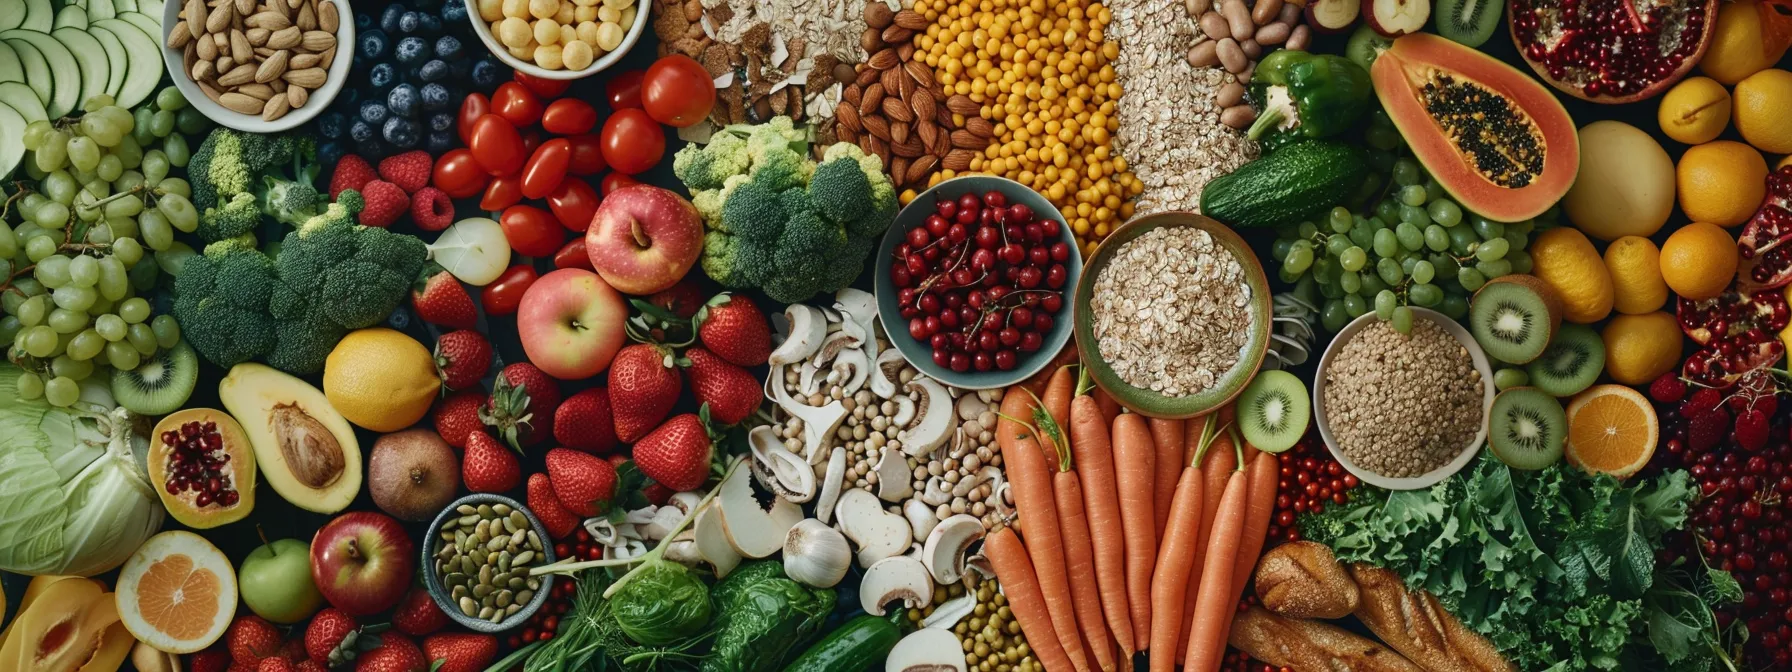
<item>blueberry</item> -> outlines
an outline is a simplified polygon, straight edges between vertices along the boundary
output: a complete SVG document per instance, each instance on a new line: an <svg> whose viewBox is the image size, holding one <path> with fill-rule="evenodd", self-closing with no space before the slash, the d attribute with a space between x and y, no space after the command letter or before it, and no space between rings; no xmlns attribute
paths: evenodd
<svg viewBox="0 0 1792 672"><path fill-rule="evenodd" d="M392 114L385 102L378 100L366 100L361 105L359 115L361 120L373 125L378 125L382 123Z"/></svg>
<svg viewBox="0 0 1792 672"><path fill-rule="evenodd" d="M385 7L380 15L379 24L380 28L388 33L401 33L401 18L406 12L404 4L395 2Z"/></svg>
<svg viewBox="0 0 1792 672"><path fill-rule="evenodd" d="M448 63L439 59L431 59L418 68L417 78L423 82L438 82L450 76Z"/></svg>
<svg viewBox="0 0 1792 672"><path fill-rule="evenodd" d="M435 131L446 131L453 130L457 122L457 118L455 113L451 111L442 111L430 115L427 120L430 130Z"/></svg>
<svg viewBox="0 0 1792 672"><path fill-rule="evenodd" d="M409 149L415 147L420 140L419 134L420 130L417 124L409 119L401 117L393 117L386 121L382 129L382 137L397 149Z"/></svg>
<svg viewBox="0 0 1792 672"><path fill-rule="evenodd" d="M399 27L399 32L406 34L412 34L418 32L421 28L421 14L414 11L406 11L401 16L398 23Z"/></svg>
<svg viewBox="0 0 1792 672"><path fill-rule="evenodd" d="M367 74L367 84L375 92L383 92L388 90L397 83L398 75L396 68L389 62L382 62L374 65Z"/></svg>
<svg viewBox="0 0 1792 672"><path fill-rule="evenodd" d="M413 85L407 82L394 87L392 91L387 94L386 103L394 115L406 118L414 118L418 115L419 96L417 88Z"/></svg>
<svg viewBox="0 0 1792 672"><path fill-rule="evenodd" d="M347 117L341 113L333 111L322 114L317 121L317 129L320 136L329 140L336 140L342 138L349 123Z"/></svg>
<svg viewBox="0 0 1792 672"><path fill-rule="evenodd" d="M345 87L331 103L331 109L347 115L353 115L358 113L359 105L361 98L361 89L352 87Z"/></svg>
<svg viewBox="0 0 1792 672"><path fill-rule="evenodd" d="M440 59L451 60L459 58L462 54L462 42L457 38L451 35L441 37L436 40L434 47L435 56Z"/></svg>
<svg viewBox="0 0 1792 672"><path fill-rule="evenodd" d="M471 79L477 87L488 90L496 87L505 76L506 68L490 57L481 60L472 68Z"/></svg>
<svg viewBox="0 0 1792 672"><path fill-rule="evenodd" d="M436 82L425 84L420 90L419 95L421 99L423 110L432 112L449 109L453 103L449 89L443 84Z"/></svg>
<svg viewBox="0 0 1792 672"><path fill-rule="evenodd" d="M409 4L414 7L421 10L430 10L435 9L441 3L436 0L412 0ZM462 5L464 8L464 3L456 1L447 4Z"/></svg>
<svg viewBox="0 0 1792 672"><path fill-rule="evenodd" d="M376 124L370 123L364 120L357 120L350 126L349 133L350 137L358 146L374 139L377 134Z"/></svg>
<svg viewBox="0 0 1792 672"><path fill-rule="evenodd" d="M428 46L427 41L420 37L411 36L401 39L398 43L394 52L398 62L407 65L419 65L428 57Z"/></svg>
<svg viewBox="0 0 1792 672"><path fill-rule="evenodd" d="M374 17L366 13L356 13L354 24L358 33L364 33L370 30L374 27Z"/></svg>
<svg viewBox="0 0 1792 672"><path fill-rule="evenodd" d="M433 155L439 156L455 148L458 144L458 139L453 131L435 131L428 134L425 143L425 148Z"/></svg>
<svg viewBox="0 0 1792 672"><path fill-rule="evenodd" d="M370 129L370 133L377 137L370 137L368 141L355 144L355 153L371 163L375 163L389 155L391 151L385 143L381 142L377 136L377 129Z"/></svg>
<svg viewBox="0 0 1792 672"><path fill-rule="evenodd" d="M386 56L389 46L389 40L381 30L372 30L359 34L356 57L370 62L379 61Z"/></svg>
<svg viewBox="0 0 1792 672"><path fill-rule="evenodd" d="M457 81L467 79L473 70L475 65L475 61L470 59L463 58L454 60L449 62L449 72L452 78Z"/></svg>
<svg viewBox="0 0 1792 672"><path fill-rule="evenodd" d="M465 24L468 20L469 14L463 2L446 2L441 9L441 17L444 22L451 25L460 24Z"/></svg>
<svg viewBox="0 0 1792 672"><path fill-rule="evenodd" d="M317 152L318 159L322 165L332 166L338 162L345 153L344 147L339 143L333 141L324 143L318 147Z"/></svg>
<svg viewBox="0 0 1792 672"><path fill-rule="evenodd" d="M430 13L420 13L420 25L419 32L428 35L432 35L439 34L443 28L443 22L437 15Z"/></svg>
<svg viewBox="0 0 1792 672"><path fill-rule="evenodd" d="M410 318L409 311L402 306L398 306L386 319L386 326L395 330L402 330L409 326Z"/></svg>

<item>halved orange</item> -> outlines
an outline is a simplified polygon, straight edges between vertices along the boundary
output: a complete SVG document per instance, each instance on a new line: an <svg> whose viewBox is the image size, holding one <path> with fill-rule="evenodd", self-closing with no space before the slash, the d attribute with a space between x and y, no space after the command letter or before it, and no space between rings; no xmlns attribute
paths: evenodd
<svg viewBox="0 0 1792 672"><path fill-rule="evenodd" d="M208 541L192 532L170 531L150 537L122 567L117 588L117 606L121 620L135 637L159 650L171 653L192 653L207 647L223 635L233 616L238 598L234 569L226 556Z"/></svg>
<svg viewBox="0 0 1792 672"><path fill-rule="evenodd" d="M1569 463L1591 473L1605 473L1620 479L1628 478L1646 465L1652 456L1659 438L1658 417L1649 402L1641 393L1625 385L1605 384L1589 388L1573 398L1567 407L1567 440L1565 456Z"/></svg>

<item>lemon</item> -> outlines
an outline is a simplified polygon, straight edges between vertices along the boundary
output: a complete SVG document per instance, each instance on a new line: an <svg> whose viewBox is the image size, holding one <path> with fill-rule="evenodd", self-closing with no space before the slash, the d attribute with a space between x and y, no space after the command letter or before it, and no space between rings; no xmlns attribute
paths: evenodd
<svg viewBox="0 0 1792 672"><path fill-rule="evenodd" d="M1606 369L1615 381L1628 385L1644 385L1670 370L1679 362L1682 346L1682 334L1674 315L1666 312L1652 312L1638 315L1621 314L1611 320L1602 333L1606 351Z"/></svg>
<svg viewBox="0 0 1792 672"><path fill-rule="evenodd" d="M1722 140L1694 146L1683 154L1676 168L1676 182L1681 209L1690 220L1728 227L1739 225L1748 220L1760 206L1765 195L1766 161L1759 151L1741 142Z"/></svg>
<svg viewBox="0 0 1792 672"><path fill-rule="evenodd" d="M1663 279L1673 291L1684 298L1696 300L1715 297L1722 293L1734 278L1739 258L1734 239L1724 229L1708 223L1694 222L1681 227L1668 237L1661 248L1659 265Z"/></svg>
<svg viewBox="0 0 1792 672"><path fill-rule="evenodd" d="M1607 248L1604 258L1614 289L1614 309L1621 313L1638 314L1658 311L1667 301L1668 289L1661 272L1659 250L1649 239L1638 236L1626 236L1613 241Z"/></svg>
<svg viewBox="0 0 1792 672"><path fill-rule="evenodd" d="M340 341L327 357L323 379L323 389L332 406L353 424L378 432L392 432L413 425L426 414L442 386L429 349L407 335L388 328L370 328L351 332Z"/></svg>
<svg viewBox="0 0 1792 672"><path fill-rule="evenodd" d="M1789 166L1792 166L1792 154L1784 157L1776 164L1775 168L1776 170L1783 169Z"/></svg>
<svg viewBox="0 0 1792 672"><path fill-rule="evenodd" d="M1662 98L1658 111L1658 124L1665 135L1683 144L1696 145L1716 139L1728 125L1731 108L1731 95L1721 84L1707 77L1690 77L1677 84Z"/></svg>
<svg viewBox="0 0 1792 672"><path fill-rule="evenodd" d="M1584 234L1574 228L1560 227L1545 231L1536 237L1529 250L1533 260L1532 274L1554 288L1562 298L1565 320L1576 323L1592 323L1604 318L1611 312L1615 300L1612 279L1598 253Z"/></svg>
<svg viewBox="0 0 1792 672"><path fill-rule="evenodd" d="M1786 54L1787 44L1779 44L1765 49L1760 13L1761 9L1755 0L1737 0L1720 4L1710 45L1699 63L1701 73L1725 85L1733 85L1753 74L1771 66Z"/></svg>
<svg viewBox="0 0 1792 672"><path fill-rule="evenodd" d="M1763 152L1781 154L1792 152L1792 124L1787 121L1788 110L1792 110L1792 72L1779 69L1764 69L1739 82L1735 88L1734 121L1739 132L1747 142Z"/></svg>

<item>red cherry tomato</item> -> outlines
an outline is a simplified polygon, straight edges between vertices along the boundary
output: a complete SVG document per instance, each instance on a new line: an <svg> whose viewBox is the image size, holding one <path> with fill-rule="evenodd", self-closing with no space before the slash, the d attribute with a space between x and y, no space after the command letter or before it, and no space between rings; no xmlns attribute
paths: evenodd
<svg viewBox="0 0 1792 672"><path fill-rule="evenodd" d="M492 212L501 211L520 202L523 198L522 189L522 177L515 175L493 178L490 183L485 189L479 204L481 210Z"/></svg>
<svg viewBox="0 0 1792 672"><path fill-rule="evenodd" d="M603 178L600 185L601 193L606 196L621 188L641 184L641 182L628 175L617 172L611 172Z"/></svg>
<svg viewBox="0 0 1792 672"><path fill-rule="evenodd" d="M565 228L575 232L583 232L589 227L600 201L597 193L586 181L573 177L566 177L547 198L548 205L556 218Z"/></svg>
<svg viewBox="0 0 1792 672"><path fill-rule="evenodd" d="M479 118L490 112L490 101L483 93L474 92L468 94L461 105L457 118L457 131L462 145L469 145L473 127Z"/></svg>
<svg viewBox="0 0 1792 672"><path fill-rule="evenodd" d="M531 128L519 133L523 143L523 148L526 155L532 155L535 150L540 146L543 140L543 136L539 130Z"/></svg>
<svg viewBox="0 0 1792 672"><path fill-rule="evenodd" d="M468 149L458 148L445 153L433 167L432 184L452 198L466 198L478 194L485 188L490 177Z"/></svg>
<svg viewBox="0 0 1792 672"><path fill-rule="evenodd" d="M644 110L656 121L679 128L690 126L704 119L710 114L716 99L716 91L713 79L700 63L686 55L674 53L657 60L646 72L641 88L641 97Z"/></svg>
<svg viewBox="0 0 1792 672"><path fill-rule="evenodd" d="M510 175L521 169L528 156L522 138L512 124L496 114L485 114L475 122L468 145L472 155L486 172L495 176Z"/></svg>
<svg viewBox="0 0 1792 672"><path fill-rule="evenodd" d="M500 220L501 227L510 246L516 253L529 257L543 257L551 255L560 247L565 238L565 231L549 212L527 205L515 205L504 210Z"/></svg>
<svg viewBox="0 0 1792 672"><path fill-rule="evenodd" d="M548 141L535 150L523 169L522 178L522 193L525 198L536 199L543 198L556 189L565 177L571 149L569 142L561 137Z"/></svg>
<svg viewBox="0 0 1792 672"><path fill-rule="evenodd" d="M492 112L501 116L518 128L526 128L540 122L544 107L539 97L528 88L517 82L513 81L501 84L492 96Z"/></svg>
<svg viewBox="0 0 1792 672"><path fill-rule="evenodd" d="M568 166L568 173L572 175L583 176L593 175L602 171L606 168L602 153L600 137L595 134L588 134L574 135L566 138L572 147L571 156Z"/></svg>
<svg viewBox="0 0 1792 672"><path fill-rule="evenodd" d="M606 98L613 111L642 107L642 86L645 74L643 70L636 69L622 72L609 79L605 85Z"/></svg>
<svg viewBox="0 0 1792 672"><path fill-rule="evenodd" d="M594 270L586 249L586 243L584 236L578 236L566 243L553 257L554 264L557 269L574 268L579 268L587 270Z"/></svg>
<svg viewBox="0 0 1792 672"><path fill-rule="evenodd" d="M485 286L481 291L481 302L487 315L508 315L516 312L524 293L539 277L537 271L529 264L518 264L507 269L493 282Z"/></svg>
<svg viewBox="0 0 1792 672"><path fill-rule="evenodd" d="M571 84L571 80L557 80L538 77L530 75L519 70L514 72L513 77L514 81L526 87L533 93L541 98L548 99L556 98L563 94Z"/></svg>
<svg viewBox="0 0 1792 672"><path fill-rule="evenodd" d="M649 169L658 164L665 152L665 138L662 127L645 112L639 109L624 109L612 115L605 123L601 134L602 152L606 163L613 169L626 174L636 174Z"/></svg>
<svg viewBox="0 0 1792 672"><path fill-rule="evenodd" d="M574 135L587 133L595 127L598 119L596 111L590 104L578 99L568 98L554 101L544 110L541 122L544 130L557 135Z"/></svg>

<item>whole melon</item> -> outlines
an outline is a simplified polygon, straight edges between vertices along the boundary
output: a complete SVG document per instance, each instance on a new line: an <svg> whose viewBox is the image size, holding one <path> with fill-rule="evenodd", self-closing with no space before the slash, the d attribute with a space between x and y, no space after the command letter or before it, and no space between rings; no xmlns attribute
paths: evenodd
<svg viewBox="0 0 1792 672"><path fill-rule="evenodd" d="M1658 142L1637 127L1621 122L1608 120L1591 123L1579 130L1580 162L1578 176L1564 198L1563 204L1571 222L1588 236L1607 241L1630 235L1649 237L1666 223L1675 205L1675 169L1673 161Z"/></svg>

